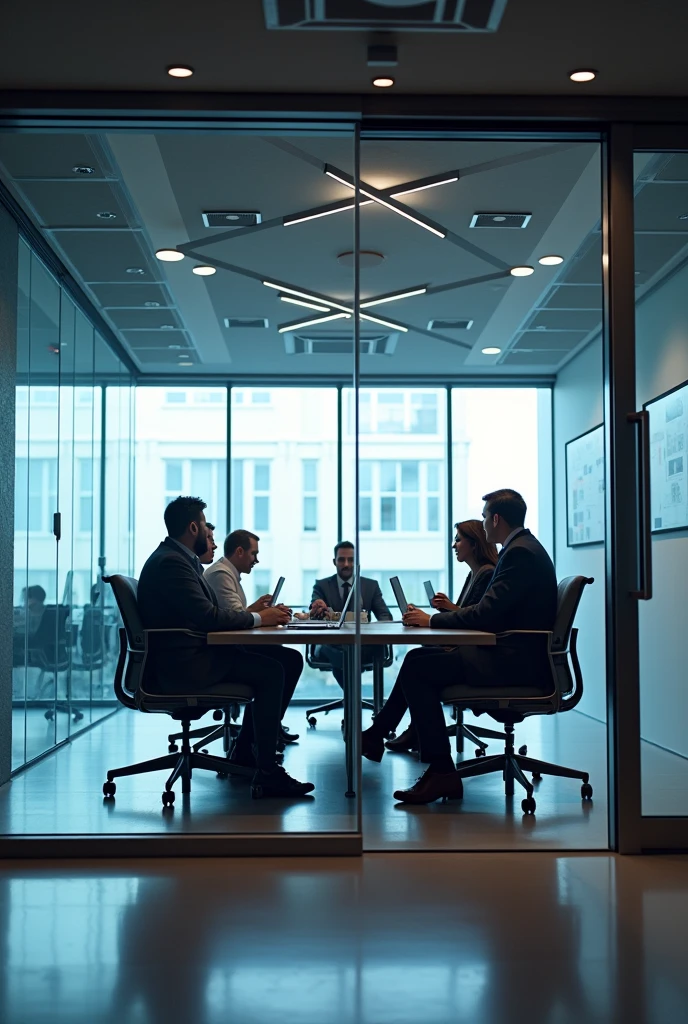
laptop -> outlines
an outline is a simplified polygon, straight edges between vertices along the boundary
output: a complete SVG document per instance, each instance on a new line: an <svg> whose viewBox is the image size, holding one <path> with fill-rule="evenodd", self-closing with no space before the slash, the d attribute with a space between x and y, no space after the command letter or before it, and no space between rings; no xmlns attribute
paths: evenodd
<svg viewBox="0 0 688 1024"><path fill-rule="evenodd" d="M408 609L408 603L398 576L390 577L390 582L394 595L402 616L405 614Z"/></svg>
<svg viewBox="0 0 688 1024"><path fill-rule="evenodd" d="M435 596L435 592L431 580L426 580L423 585L425 589L428 600L431 604Z"/></svg>
<svg viewBox="0 0 688 1024"><path fill-rule="evenodd" d="M335 622L331 621L312 620L302 621L293 621L287 624L286 629L314 629L318 630L329 629L340 629L344 623L347 611L356 586L352 585L341 613L339 620Z"/></svg>
<svg viewBox="0 0 688 1024"><path fill-rule="evenodd" d="M285 580L284 576L280 576L275 589L271 597L270 602L270 607L275 607Z"/></svg>

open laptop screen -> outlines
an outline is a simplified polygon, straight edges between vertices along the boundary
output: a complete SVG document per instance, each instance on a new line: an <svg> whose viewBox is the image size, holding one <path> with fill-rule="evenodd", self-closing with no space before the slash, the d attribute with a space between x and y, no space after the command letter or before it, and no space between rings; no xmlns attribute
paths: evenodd
<svg viewBox="0 0 688 1024"><path fill-rule="evenodd" d="M398 576L395 576L389 579L394 595L402 616L405 614L408 608L408 604Z"/></svg>
<svg viewBox="0 0 688 1024"><path fill-rule="evenodd" d="M285 579L282 575L279 579L271 598L270 604L271 608L275 606L277 602L282 588L285 581Z"/></svg>

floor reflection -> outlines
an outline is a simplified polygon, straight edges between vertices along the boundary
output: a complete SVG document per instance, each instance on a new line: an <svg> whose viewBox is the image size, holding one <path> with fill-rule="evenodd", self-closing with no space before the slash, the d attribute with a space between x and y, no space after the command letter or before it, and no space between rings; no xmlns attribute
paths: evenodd
<svg viewBox="0 0 688 1024"><path fill-rule="evenodd" d="M616 858L610 855L408 854L368 854L362 859L227 860L144 862L106 866L5 865L0 877L0 929L4 963L0 1017L7 1024L54 1022L125 1024L182 1022L259 1024L276 1020L290 1024L431 1024L610 1021L655 1023L685 1019L688 991L685 962L688 935L688 858Z"/></svg>

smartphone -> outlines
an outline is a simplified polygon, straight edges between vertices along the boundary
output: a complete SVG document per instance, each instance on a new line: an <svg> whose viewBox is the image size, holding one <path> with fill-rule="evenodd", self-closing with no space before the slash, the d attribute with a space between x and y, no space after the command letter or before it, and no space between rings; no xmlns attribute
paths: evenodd
<svg viewBox="0 0 688 1024"><path fill-rule="evenodd" d="M430 580L424 582L424 586L427 596L429 602L432 603L433 598L435 597L435 593L434 589Z"/></svg>

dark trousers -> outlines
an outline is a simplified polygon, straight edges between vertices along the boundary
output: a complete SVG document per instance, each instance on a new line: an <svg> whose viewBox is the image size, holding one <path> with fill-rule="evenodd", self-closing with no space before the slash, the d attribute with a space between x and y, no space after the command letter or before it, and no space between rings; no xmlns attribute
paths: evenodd
<svg viewBox="0 0 688 1024"><path fill-rule="evenodd" d="M339 686L343 688L343 681L344 677L343 668L343 648L338 645L319 645L315 650L316 657L329 661L332 673ZM373 668L373 660L371 648L363 648L362 655L362 668L364 671Z"/></svg>
<svg viewBox="0 0 688 1024"><path fill-rule="evenodd" d="M281 699L279 705L279 717L275 726L271 754L273 764L279 724L288 707L303 669L303 656L295 650L277 645L260 645L243 648L250 657L256 657L269 666L272 672L279 671L282 679ZM241 728L234 751L234 756L241 762L250 759L251 749L254 744L260 750L259 733L260 724L256 712L256 698L251 704L246 705ZM256 686L257 692L262 686L262 674Z"/></svg>
<svg viewBox="0 0 688 1024"><path fill-rule="evenodd" d="M424 763L452 755L440 694L445 687L461 683L465 678L465 668L461 650L447 652L430 647L420 647L409 652L405 658L392 691L383 709L375 718L373 729L387 733L396 729L406 711L410 709L412 724L416 729L420 745L420 758Z"/></svg>

